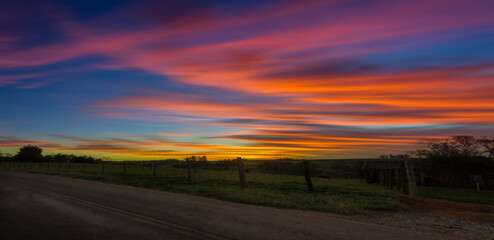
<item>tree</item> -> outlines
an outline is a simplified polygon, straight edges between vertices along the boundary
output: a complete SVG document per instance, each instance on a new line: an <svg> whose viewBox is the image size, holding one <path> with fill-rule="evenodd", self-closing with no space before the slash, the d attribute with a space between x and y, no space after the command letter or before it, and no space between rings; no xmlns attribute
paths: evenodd
<svg viewBox="0 0 494 240"><path fill-rule="evenodd" d="M422 148L416 151L416 155L420 158L419 165L421 170L429 175L444 176L449 179L449 187L455 189L461 179L464 179L470 175L480 175L488 169L491 162L487 156L485 156L485 149L478 137L470 136L454 136L450 138L428 143Z"/></svg>
<svg viewBox="0 0 494 240"><path fill-rule="evenodd" d="M489 159L494 160L494 137L492 138L484 137L478 140L478 141L484 148L485 154L487 154Z"/></svg>
<svg viewBox="0 0 494 240"><path fill-rule="evenodd" d="M40 147L33 145L27 145L20 148L16 156L15 156L18 161L26 162L30 161L35 162L41 162L43 158L42 154L42 150Z"/></svg>

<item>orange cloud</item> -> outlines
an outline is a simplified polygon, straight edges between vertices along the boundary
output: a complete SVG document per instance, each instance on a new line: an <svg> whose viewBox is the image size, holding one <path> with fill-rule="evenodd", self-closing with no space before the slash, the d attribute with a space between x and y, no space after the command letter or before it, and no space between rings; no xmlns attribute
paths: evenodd
<svg viewBox="0 0 494 240"><path fill-rule="evenodd" d="M263 9L253 7L231 12L206 8L177 14L165 19L122 11L125 18L153 23L141 28L119 28L104 32L69 21L60 23L67 35L63 42L5 53L0 60L0 65L8 68L42 66L86 56L103 56L111 59L113 64L103 65L98 69L133 68L164 76L185 88L192 86L196 91L187 93L153 90L142 94L137 93L96 102L89 111L100 116L154 122L172 122L208 127L234 127L239 133L185 142L150 137L124 136L103 139L65 138L75 143L71 146L63 146L59 149L126 154L139 156L182 155L193 152L209 153L216 156L233 156L239 154L259 157L344 156L410 149L418 139L462 132L481 133L492 129L494 113L494 67L492 57L471 61L461 53L459 59L445 59L435 55L432 47L452 39L485 33L484 27L494 24L489 1L472 2L455 0L446 2L436 1L391 2L386 4L368 3L363 7L340 1L289 2L282 4L269 4ZM157 132L160 136L181 137L197 137L181 132ZM0 77L1 84L31 77L30 75ZM429 54L417 57L412 51L427 47ZM123 16L109 16L118 19Z"/></svg>

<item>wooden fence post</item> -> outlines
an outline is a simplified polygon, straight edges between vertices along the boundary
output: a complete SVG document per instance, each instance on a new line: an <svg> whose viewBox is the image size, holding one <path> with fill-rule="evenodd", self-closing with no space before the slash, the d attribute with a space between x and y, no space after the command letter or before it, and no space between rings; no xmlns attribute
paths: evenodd
<svg viewBox="0 0 494 240"><path fill-rule="evenodd" d="M403 167L402 172L402 185L403 193L407 194L411 193L409 191L408 179L406 173L405 167Z"/></svg>
<svg viewBox="0 0 494 240"><path fill-rule="evenodd" d="M310 174L310 162L306 160L304 160L303 163L304 169L304 173L306 182L309 192L313 192L314 190Z"/></svg>
<svg viewBox="0 0 494 240"><path fill-rule="evenodd" d="M104 161L102 161L101 164L101 175L104 175Z"/></svg>
<svg viewBox="0 0 494 240"><path fill-rule="evenodd" d="M190 160L187 156L186 161L186 165L188 178L188 182L191 183L192 183L191 176L190 161Z"/></svg>
<svg viewBox="0 0 494 240"><path fill-rule="evenodd" d="M245 188L246 186L246 180L244 167L243 163L243 159L241 157L237 157L237 164L238 168L239 176L240 183L242 188Z"/></svg>
<svg viewBox="0 0 494 240"><path fill-rule="evenodd" d="M417 195L417 190L414 173L413 168L413 167L409 161L405 161L405 166L408 182L408 184L410 195L413 199L416 199Z"/></svg>

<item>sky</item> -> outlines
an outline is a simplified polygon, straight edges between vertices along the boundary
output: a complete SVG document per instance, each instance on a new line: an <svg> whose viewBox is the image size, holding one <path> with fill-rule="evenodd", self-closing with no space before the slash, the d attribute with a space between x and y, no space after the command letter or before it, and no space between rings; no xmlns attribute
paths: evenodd
<svg viewBox="0 0 494 240"><path fill-rule="evenodd" d="M210 160L240 157L253 159L294 158L316 159L367 158L411 151L428 139L467 134L494 137L494 0L347 1L343 0L285 1L194 1L58 1L2 1L0 9L0 151L13 154L23 145L34 144L43 148L45 154L61 152L110 158L114 160L183 158L192 155L207 155Z"/></svg>

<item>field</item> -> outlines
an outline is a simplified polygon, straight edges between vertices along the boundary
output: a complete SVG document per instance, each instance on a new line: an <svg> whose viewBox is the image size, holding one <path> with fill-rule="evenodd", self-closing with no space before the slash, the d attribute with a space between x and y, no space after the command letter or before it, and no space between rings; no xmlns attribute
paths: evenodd
<svg viewBox="0 0 494 240"><path fill-rule="evenodd" d="M138 166L129 164L125 175L122 165L105 164L103 175L101 164L60 164L59 170L56 163L27 163L22 165L16 164L3 164L2 168L12 170L55 175L114 183L169 191L186 193L236 202L284 208L325 211L346 214L367 214L373 211L393 211L399 207L395 194L389 190L376 185L370 185L357 179L317 178L312 178L315 189L313 193L308 192L304 177L295 175L272 174L252 172L246 174L247 182L247 189L240 188L237 170L213 170L197 169L197 173L192 170L192 182L189 183L185 169L162 166L156 167L156 177L153 177L151 167L147 165Z"/></svg>

